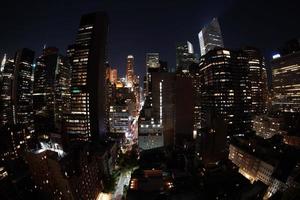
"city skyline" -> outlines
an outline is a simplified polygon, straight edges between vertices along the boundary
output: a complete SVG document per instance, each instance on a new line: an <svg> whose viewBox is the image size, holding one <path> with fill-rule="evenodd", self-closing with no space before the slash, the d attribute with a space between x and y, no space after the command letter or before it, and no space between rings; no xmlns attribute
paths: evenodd
<svg viewBox="0 0 300 200"><path fill-rule="evenodd" d="M235 200L300 200L300 35L300 29L295 21L300 21L295 5L260 2L256 0L250 2L234 0L222 1L167 0L162 2L155 0L143 2L131 0L121 3L115 0L91 1L85 3L68 1L20 2L14 12L7 14L14 0L3 3L7 21L1 25L7 29L1 32L0 42L5 39L1 47L6 50L2 57L0 69L0 200L46 199L79 200L180 200L212 199ZM22 19L22 24L12 22Z"/></svg>
<svg viewBox="0 0 300 200"><path fill-rule="evenodd" d="M272 1L272 7L266 2L253 1L249 4L234 0L228 1L216 1L212 2L204 1L190 1L186 3L178 1L170 1L160 2L154 1L143 3L132 0L126 3L109 1L72 2L72 6L68 1L47 1L30 3L26 2L18 2L18 8L14 9L15 1L4 2L2 6L6 8L0 15L0 23L5 27L9 27L9 32L4 32L0 40L1 46L0 55L7 53L10 57L14 54L14 50L25 47L33 49L39 56L44 45L58 47L64 55L68 45L72 44L78 24L76 24L82 14L97 10L104 10L108 12L112 21L110 31L108 57L110 64L117 67L121 75L125 75L126 65L126 57L131 54L135 57L136 69L137 74L141 75L145 74L145 54L149 52L159 52L162 60L169 61L169 66L175 67L175 52L174 48L178 42L191 41L194 46L195 53L201 53L197 33L215 17L219 19L224 42L226 48L239 48L245 46L254 46L261 49L265 57L269 58L277 52L277 48L289 38L294 38L299 36L300 29L295 20L289 20L297 17L295 1L281 5L279 1ZM277 12L283 13L279 16L272 14ZM290 31L278 31L278 29Z"/></svg>

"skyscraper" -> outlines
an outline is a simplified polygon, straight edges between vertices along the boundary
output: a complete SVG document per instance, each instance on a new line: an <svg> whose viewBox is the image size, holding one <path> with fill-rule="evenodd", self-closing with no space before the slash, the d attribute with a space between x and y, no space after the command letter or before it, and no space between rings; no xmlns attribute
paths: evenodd
<svg viewBox="0 0 300 200"><path fill-rule="evenodd" d="M221 31L219 23L217 18L213 18L213 20L200 31L198 35L199 39L200 46L200 50L201 56L205 55L208 52L216 47L224 47Z"/></svg>
<svg viewBox="0 0 300 200"><path fill-rule="evenodd" d="M267 74L265 66L264 58L258 49L249 47L247 47L242 50L245 55L247 59L249 71L249 75L248 75L250 83L251 97L251 113L255 115L260 114L262 114L266 112L266 105L268 96L267 87Z"/></svg>
<svg viewBox="0 0 300 200"><path fill-rule="evenodd" d="M68 111L70 100L70 93L71 69L70 65L65 57L59 55L57 48L53 47L48 47L43 50L43 54L38 58L34 72L34 80L33 95L35 118L36 130L38 127L43 134L48 131L53 131L57 130L60 131L63 118L63 113L66 113Z"/></svg>
<svg viewBox="0 0 300 200"><path fill-rule="evenodd" d="M1 95L0 102L1 116L0 133L1 131L0 140L1 141L0 156L1 160L8 160L17 158L29 147L31 138L32 138L35 131L34 126L32 98L32 85L33 75L32 77L33 68L34 52L26 48L20 50L17 52L14 60L4 58L1 67Z"/></svg>
<svg viewBox="0 0 300 200"><path fill-rule="evenodd" d="M175 92L174 90L175 96L175 144L178 145L184 146L185 142L190 141L193 139L194 117L194 109L195 105L194 99L195 99L193 90L194 90L192 78L188 76L181 76L177 75L175 81L174 86L175 84ZM167 93L166 95L171 95ZM165 104L162 105L166 106Z"/></svg>
<svg viewBox="0 0 300 200"><path fill-rule="evenodd" d="M24 49L17 52L15 60L4 57L2 64L1 62L0 83L0 109L1 113L0 118L0 159L3 161L12 160L17 158L22 155L29 146L34 132L32 100L32 84L33 52L28 49Z"/></svg>
<svg viewBox="0 0 300 200"><path fill-rule="evenodd" d="M300 52L294 48L289 50L284 51L285 54L274 56L271 61L272 73L272 85L274 94L273 99L273 105L277 106L281 111L288 112L300 112Z"/></svg>
<svg viewBox="0 0 300 200"><path fill-rule="evenodd" d="M148 96L152 108L153 116L154 120L162 126L163 137L164 145L167 146L171 146L174 144L175 136L175 98L176 98L175 93L175 86L176 76L174 73L158 72L152 72L151 75L151 95Z"/></svg>
<svg viewBox="0 0 300 200"><path fill-rule="evenodd" d="M29 49L25 48L17 51L15 58L14 79L12 89L12 102L13 108L14 120L16 124L20 124L26 126L31 133L35 132L34 131L33 116L33 108L32 89L33 75L32 77L33 70L34 52Z"/></svg>
<svg viewBox="0 0 300 200"><path fill-rule="evenodd" d="M132 55L128 55L127 57L126 70L126 79L127 85L128 87L132 87L133 86L135 77L134 76L134 57Z"/></svg>
<svg viewBox="0 0 300 200"><path fill-rule="evenodd" d="M159 53L147 53L146 56L146 67L147 67L146 71L148 71L149 68L159 68Z"/></svg>
<svg viewBox="0 0 300 200"><path fill-rule="evenodd" d="M201 118L200 114L201 110L201 97L200 93L201 89L201 81L200 72L200 68L198 63L195 63L190 66L189 73L191 77L193 86L194 106L194 116L193 114L194 120L193 118L194 129L195 131L200 128L201 128Z"/></svg>
<svg viewBox="0 0 300 200"><path fill-rule="evenodd" d="M109 79L112 84L116 84L117 83L118 77L117 69L110 69L110 74Z"/></svg>
<svg viewBox="0 0 300 200"><path fill-rule="evenodd" d="M201 58L200 65L201 91L200 97L201 99L200 105L201 109L202 122L201 127L206 127L210 115L214 115L224 120L227 128L227 135L231 136L234 135L244 135L251 131L251 89L250 91L251 85L249 79L249 70L247 56L241 51L233 51L225 49L220 49L211 51Z"/></svg>
<svg viewBox="0 0 300 200"><path fill-rule="evenodd" d="M67 125L67 132L71 140L82 140L86 141L89 140L96 141L99 137L104 137L106 132L105 119L105 67L107 42L108 26L108 17L106 13L102 12L98 12L96 13L92 13L82 16L79 27L72 56L72 65L71 100L71 111L69 116L68 114Z"/></svg>
<svg viewBox="0 0 300 200"><path fill-rule="evenodd" d="M151 94L151 89L148 87L151 87L151 72L154 71L158 71L160 67L159 58L159 53L147 53L146 56L146 72L144 86L144 94L146 97L149 93L150 92Z"/></svg>
<svg viewBox="0 0 300 200"><path fill-rule="evenodd" d="M12 86L14 78L13 79L14 67L14 60L12 59L7 59L6 56L5 56L2 62L0 74L0 87L1 85L0 92L0 108L1 112L0 119L0 126L4 125L8 123L13 124L13 117L12 96Z"/></svg>
<svg viewBox="0 0 300 200"><path fill-rule="evenodd" d="M183 44L177 45L176 50L176 72L180 72L187 73L189 70L190 65L195 62L196 62L196 59L194 53L193 46L188 40L187 42Z"/></svg>

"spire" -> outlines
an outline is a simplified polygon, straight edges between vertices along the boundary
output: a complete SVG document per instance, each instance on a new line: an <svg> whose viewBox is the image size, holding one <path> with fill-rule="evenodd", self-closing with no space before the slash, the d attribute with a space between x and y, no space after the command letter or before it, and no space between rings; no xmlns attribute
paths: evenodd
<svg viewBox="0 0 300 200"><path fill-rule="evenodd" d="M2 60L1 65L0 71L1 73L4 69L5 64L7 59L6 56L6 54L4 54L4 56Z"/></svg>

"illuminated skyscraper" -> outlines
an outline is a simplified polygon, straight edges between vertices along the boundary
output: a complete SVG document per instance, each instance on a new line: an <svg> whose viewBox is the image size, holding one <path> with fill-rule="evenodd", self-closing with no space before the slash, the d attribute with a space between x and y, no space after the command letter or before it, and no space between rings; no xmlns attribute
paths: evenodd
<svg viewBox="0 0 300 200"><path fill-rule="evenodd" d="M168 73L152 72L151 75L151 93L148 97L150 105L153 109L152 111L152 115L154 119L155 124L159 124L162 128L163 136L163 141L165 146L173 145L175 140L175 97L176 99L175 92L175 87L176 75L173 73Z"/></svg>
<svg viewBox="0 0 300 200"><path fill-rule="evenodd" d="M33 96L36 126L37 129L39 126L41 132L60 130L63 118L63 113L66 113L68 111L70 100L70 94L71 68L66 58L58 54L58 49L54 47L44 48L42 55L37 59L37 61L34 73L35 80L34 78Z"/></svg>
<svg viewBox="0 0 300 200"><path fill-rule="evenodd" d="M192 89L193 91L192 81L190 77L183 76L179 76L174 73L164 72L151 72L151 91L149 96L148 94L145 104L145 108L152 108L151 113L152 111L151 118L146 118L140 121L144 125L152 121L156 124L160 124L162 129L164 145L171 146L175 144L182 145L185 141L189 141L192 139L193 129L193 108L194 106Z"/></svg>
<svg viewBox="0 0 300 200"><path fill-rule="evenodd" d="M128 55L127 57L126 72L126 79L127 85L128 87L132 87L134 83L134 57L132 55Z"/></svg>
<svg viewBox="0 0 300 200"><path fill-rule="evenodd" d="M276 56L275 55L271 61L272 73L272 85L274 94L273 99L273 105L277 106L281 111L288 112L300 112L300 51L289 50L286 54Z"/></svg>
<svg viewBox="0 0 300 200"><path fill-rule="evenodd" d="M150 92L151 94L151 89L148 87L151 87L151 72L154 71L158 71L160 67L159 58L159 53L147 53L146 56L146 74L144 84L144 94L145 96L149 95Z"/></svg>
<svg viewBox="0 0 300 200"><path fill-rule="evenodd" d="M216 47L224 47L221 31L219 23L217 18L214 18L211 22L200 31L198 35L199 39L200 46L200 50L201 56L205 55L208 52Z"/></svg>
<svg viewBox="0 0 300 200"><path fill-rule="evenodd" d="M104 137L106 132L105 119L105 67L107 42L108 26L108 16L102 12L85 14L81 19L74 48L74 52L72 55L72 65L71 100L71 112L67 120L67 132L71 140L82 140L86 141L89 140L96 141L99 137Z"/></svg>
<svg viewBox="0 0 300 200"><path fill-rule="evenodd" d="M194 53L193 46L188 40L187 42L183 44L177 45L176 50L176 72L180 72L187 73L189 70L190 65L195 62L196 62L196 59Z"/></svg>
<svg viewBox="0 0 300 200"><path fill-rule="evenodd" d="M195 131L201 128L201 118L200 114L201 110L201 97L200 93L201 89L201 81L200 72L200 68L198 63L195 63L191 65L189 71L191 79L192 78L194 101L194 111L193 118L194 129Z"/></svg>
<svg viewBox="0 0 300 200"><path fill-rule="evenodd" d="M15 60L6 58L6 56L2 62L0 76L0 109L1 113L0 118L0 159L3 161L15 159L22 155L27 148L29 147L31 139L35 130L33 124L32 94L32 72L33 52L28 49L24 49L17 52Z"/></svg>
<svg viewBox="0 0 300 200"><path fill-rule="evenodd" d="M0 92L0 108L1 112L0 119L0 126L4 125L8 123L13 124L13 117L12 96L12 88L13 80L14 64L14 60L12 59L6 59L6 55L2 62L0 76L0 87L1 85Z"/></svg>
<svg viewBox="0 0 300 200"><path fill-rule="evenodd" d="M259 50L254 48L246 48L242 50L245 55L247 59L249 71L249 75L248 75L251 87L251 113L254 114L262 114L266 112L266 105L268 96L267 87L267 74L265 66L264 58L261 54Z"/></svg>
<svg viewBox="0 0 300 200"><path fill-rule="evenodd" d="M118 79L117 69L110 69L110 74L109 79L112 84L116 84Z"/></svg>
<svg viewBox="0 0 300 200"><path fill-rule="evenodd" d="M147 53L146 56L146 64L147 70L146 68L147 72L149 68L159 68L159 53Z"/></svg>
<svg viewBox="0 0 300 200"><path fill-rule="evenodd" d="M35 132L34 131L33 116L33 100L32 96L33 76L33 67L34 53L32 50L24 48L20 50L16 53L15 59L14 78L12 90L12 100L13 106L14 120L16 124L20 124L26 126L31 133Z"/></svg>
<svg viewBox="0 0 300 200"><path fill-rule="evenodd" d="M213 114L222 119L224 119L227 129L227 135L231 136L234 135L243 135L248 133L251 129L251 84L249 80L249 76L248 57L241 51L234 51L223 49L211 51L201 58L200 64L201 92L200 96L201 100L200 104L201 108L201 114L202 118L201 123L201 127L206 127L210 115Z"/></svg>
<svg viewBox="0 0 300 200"><path fill-rule="evenodd" d="M0 141L1 141L0 156L0 160L14 159L21 155L28 146L35 130L34 130L32 91L32 82L33 78L32 74L33 68L34 52L28 49L22 49L17 52L14 60L6 59L2 62L1 69L1 95L0 102L1 108Z"/></svg>

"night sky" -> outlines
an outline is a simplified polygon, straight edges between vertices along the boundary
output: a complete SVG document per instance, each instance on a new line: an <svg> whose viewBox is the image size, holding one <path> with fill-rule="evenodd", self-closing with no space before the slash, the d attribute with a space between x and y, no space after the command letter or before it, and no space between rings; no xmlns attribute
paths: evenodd
<svg viewBox="0 0 300 200"><path fill-rule="evenodd" d="M208 23L213 17L217 16L220 22L225 45L229 48L237 48L247 45L260 48L268 59L286 40L300 36L300 3L295 0L276 1L266 0L225 0L221 1L213 0L154 0L150 1L140 0L79 0L10 0L1 2L0 19L1 28L0 39L0 50L1 58L4 53L12 56L17 48L27 47L33 49L39 56L44 44L58 47L64 55L66 47L74 42L81 14L99 10L106 10L110 17L110 26L108 54L110 64L117 67L122 74L125 70L125 61L128 54L134 55L136 60L136 70L139 74L143 74L145 70L145 52L159 52L162 60L168 61L171 66L175 66L175 47L178 42L191 41L197 54L199 52L199 44L197 36L202 26Z"/></svg>

